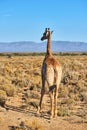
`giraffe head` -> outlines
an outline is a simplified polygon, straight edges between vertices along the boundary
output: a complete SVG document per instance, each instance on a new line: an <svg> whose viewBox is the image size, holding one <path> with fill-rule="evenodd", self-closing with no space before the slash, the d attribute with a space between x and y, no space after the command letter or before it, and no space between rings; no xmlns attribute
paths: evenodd
<svg viewBox="0 0 87 130"><path fill-rule="evenodd" d="M49 37L53 32L54 31L50 31L50 28L46 28L44 34L43 32L43 36L41 38L42 41L48 39Z"/></svg>

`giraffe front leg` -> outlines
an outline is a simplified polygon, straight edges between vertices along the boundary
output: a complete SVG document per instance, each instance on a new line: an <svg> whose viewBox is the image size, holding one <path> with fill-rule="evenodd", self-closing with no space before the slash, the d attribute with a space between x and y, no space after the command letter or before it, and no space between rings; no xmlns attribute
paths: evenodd
<svg viewBox="0 0 87 130"><path fill-rule="evenodd" d="M58 89L56 87L55 97L55 101L54 112L54 116L57 117L57 103L58 93Z"/></svg>

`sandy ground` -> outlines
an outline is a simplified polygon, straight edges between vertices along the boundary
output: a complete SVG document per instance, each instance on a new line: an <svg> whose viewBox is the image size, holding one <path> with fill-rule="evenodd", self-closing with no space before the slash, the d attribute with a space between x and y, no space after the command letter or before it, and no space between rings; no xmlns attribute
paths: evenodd
<svg viewBox="0 0 87 130"><path fill-rule="evenodd" d="M19 126L20 123L23 122L28 122L28 125L31 124L33 128L33 125L36 125L40 126L45 129L48 130L86 130L87 128L87 118L85 119L79 116L74 116L76 115L72 116L68 117L68 116L63 117L59 117L59 116L56 118L50 120L49 118L49 114L48 114L44 111L41 116L38 116L36 113L36 109L33 109L29 111L26 109L24 109L24 110L19 107L22 105L23 105L22 96L21 94L17 95L15 97L9 98L6 104L10 106L9 107L7 110L4 108L0 107L0 130L9 130L14 127ZM47 102L47 100L43 101L46 102ZM44 98L47 99L47 97ZM42 130L41 128L40 130ZM35 123L36 121L36 124Z"/></svg>

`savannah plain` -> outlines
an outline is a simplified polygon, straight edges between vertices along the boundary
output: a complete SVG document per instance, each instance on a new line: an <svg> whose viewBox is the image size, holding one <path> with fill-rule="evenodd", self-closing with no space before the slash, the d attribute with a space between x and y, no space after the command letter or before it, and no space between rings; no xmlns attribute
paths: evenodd
<svg viewBox="0 0 87 130"><path fill-rule="evenodd" d="M61 83L58 92L58 114L57 118L54 118L50 120L50 100L48 92L49 89L46 86L46 90L42 105L42 113L39 115L37 115L37 109L40 99L41 85L42 87L41 78L41 68L44 57L44 55L27 55L23 56L15 55L8 55L0 56L0 130L86 130L87 128L87 55L83 55L77 54L79 55L55 55L55 58L59 61L62 66L63 73Z"/></svg>

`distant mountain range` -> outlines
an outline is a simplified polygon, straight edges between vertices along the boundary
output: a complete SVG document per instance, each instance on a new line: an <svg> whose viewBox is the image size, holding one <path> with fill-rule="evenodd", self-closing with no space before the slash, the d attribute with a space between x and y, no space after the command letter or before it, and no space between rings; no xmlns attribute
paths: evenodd
<svg viewBox="0 0 87 130"><path fill-rule="evenodd" d="M3 43L5 42L0 42L0 52L45 52L46 50L46 48L47 42L43 42L39 43L30 41L20 41L18 42L9 42ZM54 52L74 52L72 51L77 52L87 52L87 43L83 42L78 42L62 41L52 41L51 50Z"/></svg>

